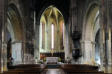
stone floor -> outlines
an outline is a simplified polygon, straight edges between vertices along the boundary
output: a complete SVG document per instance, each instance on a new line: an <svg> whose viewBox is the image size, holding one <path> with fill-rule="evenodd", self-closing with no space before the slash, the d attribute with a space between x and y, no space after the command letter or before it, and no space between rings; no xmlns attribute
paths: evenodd
<svg viewBox="0 0 112 74"><path fill-rule="evenodd" d="M59 69L47 69L41 74L65 74L63 70Z"/></svg>

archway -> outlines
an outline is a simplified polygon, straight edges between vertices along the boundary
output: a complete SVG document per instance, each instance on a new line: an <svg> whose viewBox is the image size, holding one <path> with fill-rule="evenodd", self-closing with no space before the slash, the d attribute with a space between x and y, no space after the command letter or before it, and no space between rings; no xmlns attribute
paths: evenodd
<svg viewBox="0 0 112 74"><path fill-rule="evenodd" d="M6 32L7 38L6 42L7 40L7 51L11 50L9 51L12 51L10 53L8 52L6 53L10 55L7 55L8 59L8 62L12 63L10 62L13 61L12 65L14 65L21 64L23 59L22 58L22 51L23 53L22 46L23 34L22 23L19 13L15 5L11 4L8 6L7 15L7 22L6 27L7 31ZM8 38L9 37L11 38Z"/></svg>
<svg viewBox="0 0 112 74"><path fill-rule="evenodd" d="M52 6L47 7L42 14L40 18L39 33L38 31L39 37L38 35L39 39L38 38L39 42L39 50L36 54L38 54L39 51L39 54L41 55L36 56L38 55L34 56L37 58L39 56L38 60L40 57L40 60L43 55L46 56L52 56L51 52L52 54L53 52L53 56L58 56L62 58L63 60L65 57L65 53L66 55L65 48L67 48L66 44L67 45L66 41L67 43L66 38L67 40L66 36L68 35L66 31L65 25L64 18L62 14L55 6L51 5Z"/></svg>
<svg viewBox="0 0 112 74"><path fill-rule="evenodd" d="M64 26L65 28L64 24L64 20L63 16L59 10L55 7L53 6L48 6L50 7L46 8L41 17L40 22L40 39L39 43L40 47L39 46L40 54L43 53L46 55L45 56L54 56L52 55L49 54L51 53L55 54L53 55L56 56L62 57L62 56L58 55L59 53L64 54L64 46L63 42L64 43L63 41L64 37ZM64 59L64 55L63 56L63 58L61 59ZM48 54L45 54L46 52Z"/></svg>
<svg viewBox="0 0 112 74"><path fill-rule="evenodd" d="M82 45L83 53L84 59L83 57L84 62L82 63L89 64L96 65L94 64L99 63L95 60L95 56L98 54L94 51L96 50L99 51L97 50L101 51L100 50L99 48L94 48L98 46L95 45L99 43L99 41L97 41L98 36L100 40L100 31L99 16L99 8L98 4L94 3L90 5L90 7L89 7L85 17L83 28L82 37L82 42L83 40ZM101 57L99 56L98 56L96 57Z"/></svg>
<svg viewBox="0 0 112 74"><path fill-rule="evenodd" d="M100 49L99 51L100 47L100 30L99 30L96 35L95 40L95 60L97 64L100 64Z"/></svg>

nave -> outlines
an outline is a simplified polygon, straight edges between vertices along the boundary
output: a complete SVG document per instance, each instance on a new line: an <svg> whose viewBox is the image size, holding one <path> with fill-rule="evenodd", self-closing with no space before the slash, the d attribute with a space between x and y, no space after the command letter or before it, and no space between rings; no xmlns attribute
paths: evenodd
<svg viewBox="0 0 112 74"><path fill-rule="evenodd" d="M57 0L5 0L0 0L0 73L5 74L39 74L37 73L44 74L111 74L112 72L112 0Z"/></svg>

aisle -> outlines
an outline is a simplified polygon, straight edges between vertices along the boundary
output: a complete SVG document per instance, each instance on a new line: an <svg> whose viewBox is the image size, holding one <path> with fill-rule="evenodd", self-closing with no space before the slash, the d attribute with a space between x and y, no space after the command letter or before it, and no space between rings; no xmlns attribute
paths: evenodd
<svg viewBox="0 0 112 74"><path fill-rule="evenodd" d="M63 70L59 69L47 69L41 74L65 74Z"/></svg>

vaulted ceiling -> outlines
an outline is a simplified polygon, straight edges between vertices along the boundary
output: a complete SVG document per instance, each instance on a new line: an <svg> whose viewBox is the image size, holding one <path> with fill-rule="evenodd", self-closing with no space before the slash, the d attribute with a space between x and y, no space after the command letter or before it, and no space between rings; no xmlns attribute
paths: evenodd
<svg viewBox="0 0 112 74"><path fill-rule="evenodd" d="M38 15L43 12L46 8L52 5L59 9L63 15L66 21L67 20L68 20L69 13L70 5L70 0L57 0L59 1L55 0L23 0L25 1L22 0L21 1L23 4L26 9L30 8L28 9L30 9L29 12L32 10L35 10L37 14ZM58 14L53 8L53 12L55 12L56 16ZM46 13L50 11L49 9ZM51 15L54 16L54 14ZM27 7L25 7L25 6L26 6ZM27 12L28 12L28 11L27 10ZM60 15L59 14L59 16L60 16ZM37 15L37 17L38 17L38 16Z"/></svg>
<svg viewBox="0 0 112 74"><path fill-rule="evenodd" d="M59 10L55 7L53 6L49 6L51 7L46 8L42 15L41 20L41 22L45 22L45 24L48 20L52 20L52 23L57 23L61 21L65 21L62 19L65 19L61 16L63 16Z"/></svg>

